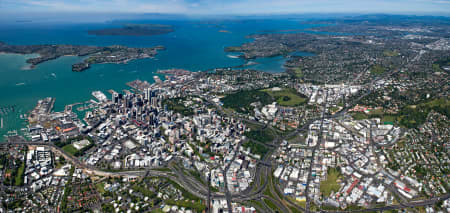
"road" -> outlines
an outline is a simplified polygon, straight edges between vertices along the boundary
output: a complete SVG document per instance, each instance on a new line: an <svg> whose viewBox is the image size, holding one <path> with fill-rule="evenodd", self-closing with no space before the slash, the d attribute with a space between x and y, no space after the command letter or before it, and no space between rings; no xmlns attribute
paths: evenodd
<svg viewBox="0 0 450 213"><path fill-rule="evenodd" d="M309 212L311 199L309 195L309 189L311 184L310 184L313 177L312 176L312 169L314 165L315 161L314 160L317 149L319 149L323 139L323 123L325 118L325 114L327 107L327 103L326 101L328 97L328 91L325 96L321 118L322 116L321 121L319 129L318 140L317 144L314 147L312 151L311 161L308 173L308 176L305 190L306 200L306 207L305 205L306 212Z"/></svg>
<svg viewBox="0 0 450 213"><path fill-rule="evenodd" d="M148 169L148 170L125 171L115 172L104 171L94 167L87 165L70 155L60 148L50 143L38 142L30 142L22 141L20 142L10 142L0 143L1 146L10 145L37 145L49 148L54 152L63 156L74 165L85 170L88 174L107 177L136 177L155 176L168 178L181 186L194 195L206 200L208 195L207 187L201 186L202 184L197 182L194 178L189 178L183 175L181 171L176 172L170 171L160 171ZM255 183L256 190L252 191L246 190L238 194L233 194L231 200L234 202L239 202L260 199L264 197L267 199L263 194L268 182L267 178L270 174L270 169L266 166L259 164L258 174L256 174ZM397 209L401 209L409 207L413 207L433 205L435 203L439 201L448 199L450 197L450 193L444 195L425 200L415 201L388 206L361 210L347 211L337 211L340 212L350 212L373 211L377 211ZM211 198L226 198L226 196L222 193L212 193ZM308 212L308 208L304 209L299 206L292 203L289 199L285 199L286 201L300 210ZM287 210L281 202L271 200L281 209ZM262 186L258 185L260 178L266 178ZM323 212L336 212L334 211L320 211ZM264 163L269 159L263 159Z"/></svg>
<svg viewBox="0 0 450 213"><path fill-rule="evenodd" d="M48 147L55 153L63 156L74 165L81 168L89 174L94 175L108 177L136 177L155 176L168 178L180 185L192 194L205 200L208 198L208 187L199 182L194 178L173 167L171 171L158 171L149 169L145 170L112 172L103 170L85 164L58 147L50 143L17 141L0 144L1 145L38 145ZM294 207L302 211L310 212L309 207L311 201L308 195L310 183L306 187L307 201L305 209L288 199L284 199L276 200L263 194L268 184L268 178L271 174L272 164L270 163L271 157L270 151L258 164L254 179L254 184L250 188L239 193L231 194L226 186L225 194L219 192L211 193L211 198L227 199L228 208L231 209L231 202L238 202L254 200L269 199L283 212L291 212L284 203L278 201L285 201ZM367 91L363 94L348 104L346 104L342 110L332 115L325 115L326 109L326 101L324 104L320 118L316 119L321 119L319 141L313 148L312 160L307 181L308 184L312 179L311 172L316 151L319 148L322 141L322 128L324 119L335 118L344 115L350 109L360 100L368 95L372 92L371 88L375 82L382 78L376 78L366 85ZM407 207L414 207L431 205L441 200L449 199L450 193L442 196L424 200L395 205L355 211L339 211L342 212L377 211L396 209L401 209ZM291 137L301 131L306 130L315 119L310 119L306 124L281 138L277 136L273 142L271 148L277 148L281 140ZM243 121L261 126L267 126L266 124L243 118L234 113L225 112L221 106L209 101L211 103L216 106L219 112L239 119ZM230 162L223 170L224 176L226 179L226 174L231 164ZM270 191L276 190L280 191L276 183Z"/></svg>

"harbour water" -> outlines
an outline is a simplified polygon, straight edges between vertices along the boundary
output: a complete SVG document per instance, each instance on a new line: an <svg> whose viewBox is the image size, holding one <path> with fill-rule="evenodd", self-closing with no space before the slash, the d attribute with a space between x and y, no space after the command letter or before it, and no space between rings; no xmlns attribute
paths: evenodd
<svg viewBox="0 0 450 213"><path fill-rule="evenodd" d="M25 61L33 55L0 54L0 108L15 105L15 109L1 115L3 119L3 128L0 128L0 137L12 131L18 131L25 126L27 120L19 118L32 109L38 100L47 97L56 97L55 110L64 110L65 105L77 102L83 102L93 98L90 93L98 89L106 94L108 89L119 91L128 87L124 83L137 79L153 82L153 77L158 69L180 68L195 71L223 67L229 67L241 65L248 62L240 58L231 57L223 50L227 46L234 46L251 41L244 36L267 30L304 29L312 26L304 25L297 20L281 20L215 21L211 22L201 21L154 21L137 21L141 23L150 23L169 24L175 26L175 32L163 35L134 37L130 36L97 36L88 34L86 30L118 27L113 23L93 24L51 24L27 23L13 23L4 25L0 29L0 41L12 44L72 44L105 46L118 44L134 47L149 47L161 44L167 48L158 54L155 59L148 59L136 60L126 64L98 64L83 72L71 72L71 65L83 59L82 57L72 56L63 57L40 64L33 69L29 69L29 65ZM269 72L282 72L285 58L281 57L255 59L256 64L248 67ZM219 32L225 29L231 33Z"/></svg>

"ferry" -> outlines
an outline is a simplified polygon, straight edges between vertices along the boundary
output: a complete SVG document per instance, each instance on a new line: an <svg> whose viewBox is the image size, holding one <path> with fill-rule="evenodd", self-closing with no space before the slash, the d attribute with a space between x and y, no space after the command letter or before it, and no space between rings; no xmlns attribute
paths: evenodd
<svg viewBox="0 0 450 213"><path fill-rule="evenodd" d="M9 131L8 130L7 135L12 136L18 135L17 134L17 130L11 130L13 131Z"/></svg>
<svg viewBox="0 0 450 213"><path fill-rule="evenodd" d="M101 102L106 102L107 100L107 98L105 94L100 91L96 91L92 92L92 94L95 98Z"/></svg>
<svg viewBox="0 0 450 213"><path fill-rule="evenodd" d="M245 66L249 66L259 64L259 63L252 61L248 61L245 65Z"/></svg>
<svg viewBox="0 0 450 213"><path fill-rule="evenodd" d="M229 55L231 54L227 55L227 57L232 58L239 58L239 55Z"/></svg>

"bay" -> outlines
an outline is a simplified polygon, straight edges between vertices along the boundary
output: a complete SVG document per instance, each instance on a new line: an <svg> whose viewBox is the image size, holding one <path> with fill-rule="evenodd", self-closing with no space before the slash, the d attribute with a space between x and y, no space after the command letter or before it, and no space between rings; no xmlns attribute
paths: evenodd
<svg viewBox="0 0 450 213"><path fill-rule="evenodd" d="M3 119L3 126L0 130L0 136L10 131L25 127L25 121L20 119L20 115L27 113L35 106L37 100L47 97L55 97L56 101L54 111L63 110L65 105L92 99L91 92L98 89L108 95L107 90L112 89L119 91L128 87L124 83L137 79L153 82L153 77L158 69L181 68L193 71L236 66L246 63L244 59L227 57L228 53L223 50L227 46L235 46L252 41L245 37L250 34L268 30L306 29L312 26L301 24L296 20L150 20L139 20L125 22L130 23L149 23L166 24L174 26L175 31L167 34L152 36L104 36L88 35L87 30L118 27L117 22L87 24L13 23L0 27L0 40L9 44L23 45L40 44L63 44L104 46L115 45L123 45L133 47L150 47L158 45L166 46L166 50L159 52L155 59L144 59L132 61L127 64L97 64L82 72L71 72L71 65L83 59L79 56L66 56L37 65L34 69L28 70L25 61L32 55L0 54L0 107L15 106L15 110L0 115ZM281 57L255 59L258 64L248 67L270 72L282 72L285 58Z"/></svg>

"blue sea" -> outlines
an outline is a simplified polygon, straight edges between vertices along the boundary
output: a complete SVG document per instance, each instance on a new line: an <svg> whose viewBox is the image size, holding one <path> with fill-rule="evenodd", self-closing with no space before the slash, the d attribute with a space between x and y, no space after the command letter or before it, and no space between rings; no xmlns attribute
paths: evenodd
<svg viewBox="0 0 450 213"><path fill-rule="evenodd" d="M120 27L119 22L71 24L27 23L9 23L0 27L0 40L9 44L23 45L40 44L69 44L102 46L117 45L123 45L133 47L150 47L158 45L166 46L166 50L162 51L153 59L136 60L126 64L98 64L83 72L71 72L71 64L81 61L83 57L69 56L63 57L40 64L33 69L29 69L25 60L33 55L0 54L0 108L14 105L14 111L1 111L0 116L3 120L3 126L0 130L0 138L9 131L16 130L20 133L20 128L26 127L26 122L19 116L32 110L38 100L47 97L56 97L55 111L63 110L65 105L92 99L91 92L95 90L101 90L108 96L107 90L112 89L119 91L128 87L124 83L137 79L145 80L152 82L156 71L160 69L179 68L195 71L217 68L238 66L247 63L244 59L228 57L229 53L225 52L224 48L228 46L235 46L252 41L245 36L256 33L288 30L302 31L313 26L302 24L298 20L290 19L288 20L156 20L123 21L127 23L143 23L166 24L174 26L175 31L164 35L146 36L104 36L88 35L87 30ZM286 59L281 57L255 59L258 64L248 67L268 72L284 72L283 64ZM234 55L239 53L230 53Z"/></svg>

